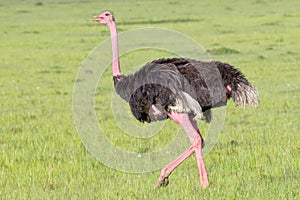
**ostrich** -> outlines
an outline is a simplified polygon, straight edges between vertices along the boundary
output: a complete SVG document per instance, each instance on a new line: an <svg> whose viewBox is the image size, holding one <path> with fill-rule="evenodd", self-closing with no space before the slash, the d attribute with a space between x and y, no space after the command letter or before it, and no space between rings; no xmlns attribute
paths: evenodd
<svg viewBox="0 0 300 200"><path fill-rule="evenodd" d="M167 186L169 182L169 177L173 170L194 153L196 157L201 187L206 188L209 184L207 173L202 154L202 149L204 145L204 141L200 133L197 123L197 119L203 119L209 122L210 118L209 112L211 108L225 106L228 99L232 98L237 106L242 106L249 105L254 107L259 104L257 89L250 83L240 71L229 64L215 61L206 62L185 58L164 58L152 61L146 64L138 71L131 75L127 76L121 74L118 51L118 36L115 19L112 13L107 11L93 17L95 21L108 26L110 30L112 47L112 67L114 86L117 94L127 102L129 103L132 113L137 120L148 123L169 118L173 120L183 128L191 142L191 146L175 160L161 170L156 187Z"/></svg>

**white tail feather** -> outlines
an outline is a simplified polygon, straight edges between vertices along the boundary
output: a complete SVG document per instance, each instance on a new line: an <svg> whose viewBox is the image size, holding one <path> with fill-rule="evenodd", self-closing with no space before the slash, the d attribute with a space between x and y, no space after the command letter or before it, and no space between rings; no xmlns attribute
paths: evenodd
<svg viewBox="0 0 300 200"><path fill-rule="evenodd" d="M255 86L254 86L250 84L246 84L242 82L241 82L237 84L237 89L236 91L232 91L232 95L231 95L236 105L242 107L248 105L252 107L255 107L259 105L259 100L258 95L259 97L258 91Z"/></svg>

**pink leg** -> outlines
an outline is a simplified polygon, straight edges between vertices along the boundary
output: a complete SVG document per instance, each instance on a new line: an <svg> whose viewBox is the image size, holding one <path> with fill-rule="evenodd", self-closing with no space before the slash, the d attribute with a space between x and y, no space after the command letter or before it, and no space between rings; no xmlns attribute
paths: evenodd
<svg viewBox="0 0 300 200"><path fill-rule="evenodd" d="M198 125L196 121L192 119L195 117L193 116L189 116L190 121L194 128L198 133L200 135L202 148L205 146L204 140L202 136L198 127Z"/></svg>
<svg viewBox="0 0 300 200"><path fill-rule="evenodd" d="M208 186L209 184L208 178L205 166L203 159L202 152L202 148L205 146L203 138L199 130L197 122L194 120L193 119L194 116L189 116L190 121L192 124L195 130L197 130L198 133L200 137L201 143L199 141L199 137L195 137L193 142L195 147L195 151L198 168L198 174L199 172L201 186L204 188Z"/></svg>
<svg viewBox="0 0 300 200"><path fill-rule="evenodd" d="M198 167L198 171L200 179L200 183L202 187L202 188L206 188L209 184L208 176L206 170L202 154L202 150L201 143L200 143L197 148L195 147L196 158Z"/></svg>
<svg viewBox="0 0 300 200"><path fill-rule="evenodd" d="M189 138L192 143L191 147L187 150L174 161L167 166L161 170L161 172L160 176L158 180L157 187L164 186L168 185L168 178L169 176L175 168L179 166L182 162L195 152L196 154L197 163L201 186L204 188L208 186L209 184L208 178L202 155L202 138L198 129L197 123L190 119L192 118L186 113L177 113L172 112L168 113L169 117L182 126Z"/></svg>
<svg viewBox="0 0 300 200"><path fill-rule="evenodd" d="M188 149L175 160L167 166L161 170L160 176L157 183L156 188L163 186L167 186L169 182L168 178L169 176L175 168L179 166L182 162L194 153L194 149L192 146Z"/></svg>

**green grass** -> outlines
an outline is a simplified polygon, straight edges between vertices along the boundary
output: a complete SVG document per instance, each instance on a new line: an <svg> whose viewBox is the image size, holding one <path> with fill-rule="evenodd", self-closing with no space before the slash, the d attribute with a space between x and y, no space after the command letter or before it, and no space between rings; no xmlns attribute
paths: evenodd
<svg viewBox="0 0 300 200"><path fill-rule="evenodd" d="M54 0L46 1L25 0L0 1L0 110L0 199L7 199L300 199L300 130L299 126L300 104L300 53L300 25L299 2L291 0L285 1L178 1L109 1L105 2L95 1ZM108 28L92 22L91 17L106 9L114 11L120 31L146 27L156 27L173 29L188 35L210 52L213 59L231 63L241 69L245 74L259 89L261 105L256 109L238 109L230 102L227 108L225 125L216 146L205 158L211 185L203 191L200 187L194 157L189 159L172 174L169 187L156 190L152 190L160 171L140 174L126 173L107 167L90 155L82 143L73 121L72 98L74 82L80 65L94 47L109 37ZM173 137L174 123L168 122L162 133L148 140L134 138L124 134L116 127L113 117L109 113L111 92L113 88L110 68L103 73L106 84L99 84L96 91L96 109L99 122L108 132L107 136L114 144L130 151L139 152L150 152L168 144L168 137ZM145 50L126 55L121 60L124 73L129 72L140 62L154 57L169 56L167 52ZM200 121L200 128L207 130L207 125Z"/></svg>

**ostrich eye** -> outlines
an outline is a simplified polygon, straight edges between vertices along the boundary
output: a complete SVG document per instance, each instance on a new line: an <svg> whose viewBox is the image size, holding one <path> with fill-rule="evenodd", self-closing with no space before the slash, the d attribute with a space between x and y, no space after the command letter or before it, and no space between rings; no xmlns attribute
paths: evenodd
<svg viewBox="0 0 300 200"><path fill-rule="evenodd" d="M108 12L107 14L106 12L105 16L109 16Z"/></svg>

